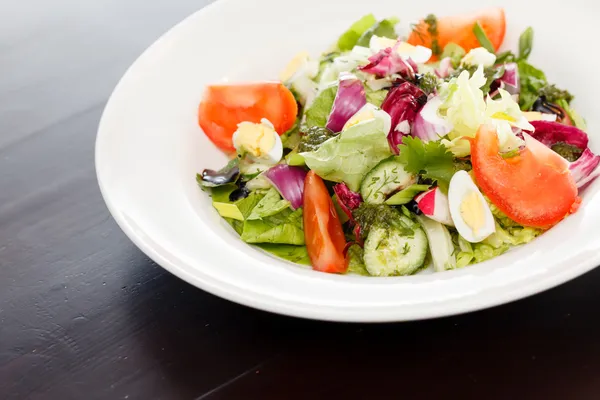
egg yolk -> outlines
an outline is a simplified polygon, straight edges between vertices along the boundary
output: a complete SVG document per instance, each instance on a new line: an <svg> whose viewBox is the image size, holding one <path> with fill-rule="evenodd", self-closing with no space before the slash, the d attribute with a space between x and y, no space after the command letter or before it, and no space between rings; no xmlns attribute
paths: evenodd
<svg viewBox="0 0 600 400"><path fill-rule="evenodd" d="M269 152L275 146L275 139L274 137L275 131L271 128L263 124L258 124L247 122L239 123L235 139L235 145L238 150L244 150L256 157L261 157Z"/></svg>
<svg viewBox="0 0 600 400"><path fill-rule="evenodd" d="M460 206L460 210L461 216L465 223L472 229L475 234L484 226L485 220L484 210L480 196L474 191L471 191L464 197L462 201Z"/></svg>

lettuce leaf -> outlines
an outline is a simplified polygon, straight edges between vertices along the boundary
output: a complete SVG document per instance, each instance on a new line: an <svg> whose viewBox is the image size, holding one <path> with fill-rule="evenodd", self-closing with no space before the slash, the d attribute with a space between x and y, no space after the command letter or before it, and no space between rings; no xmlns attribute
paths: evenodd
<svg viewBox="0 0 600 400"><path fill-rule="evenodd" d="M366 96L367 102L376 106L380 108L389 92L389 90L382 89L378 90L375 91L368 88L368 85L366 88Z"/></svg>
<svg viewBox="0 0 600 400"><path fill-rule="evenodd" d="M362 34L356 44L356 45L364 47L369 47L372 36L384 37L392 39L397 39L398 35L396 33L395 29L395 25L399 22L399 18L391 18L389 19L385 19L378 22L369 29Z"/></svg>
<svg viewBox="0 0 600 400"><path fill-rule="evenodd" d="M337 93L337 86L332 86L320 92L306 111L305 116L305 124L307 128L320 127L325 127Z"/></svg>
<svg viewBox="0 0 600 400"><path fill-rule="evenodd" d="M210 189L212 201L219 203L230 203L229 197L232 192L239 188L237 185L233 183L222 185L223 186L214 187Z"/></svg>
<svg viewBox="0 0 600 400"><path fill-rule="evenodd" d="M463 137L475 137L477 131L482 124L489 123L493 124L498 133L500 149L504 152L514 150L523 144L522 140L514 134L512 127L533 131L533 127L527 121L518 105L506 90L498 89L502 99L497 100L485 99L481 88L486 84L486 78L483 71L484 67L480 66L469 78L469 72L465 70L458 77L453 79L442 87L441 92L443 102L439 109L440 114L452 124L453 128L448 137L451 141ZM460 150L461 155L464 155L465 145Z"/></svg>
<svg viewBox="0 0 600 400"><path fill-rule="evenodd" d="M455 240L458 248L457 261L457 266L460 268L473 263L477 263L485 261L500 255L510 249L511 247L529 243L542 233L542 230L534 228L522 226L512 220L504 214L488 200L492 213L496 220L496 232L480 243L473 244L468 242L458 234Z"/></svg>
<svg viewBox="0 0 600 400"><path fill-rule="evenodd" d="M282 199L280 194L275 188L271 188L262 198L256 205L245 219L250 220L263 219L263 218L275 215L289 207L290 205L289 201Z"/></svg>
<svg viewBox="0 0 600 400"><path fill-rule="evenodd" d="M304 245L305 243L302 225L302 209L300 208L293 212L288 208L277 214L261 219L244 221L241 239L248 243L272 243L298 245Z"/></svg>
<svg viewBox="0 0 600 400"><path fill-rule="evenodd" d="M337 46L340 51L347 51L352 49L357 43L363 34L370 28L378 22L372 13L364 16L359 20L354 23L348 30L341 35L337 42Z"/></svg>
<svg viewBox="0 0 600 400"><path fill-rule="evenodd" d="M360 183L366 173L382 160L392 155L387 139L387 132L384 132L384 125L382 120L375 119L362 122L349 128L333 138L326 141L316 151L301 153L305 160L307 166L325 180L337 182L345 182L352 191L358 191Z"/></svg>
<svg viewBox="0 0 600 400"><path fill-rule="evenodd" d="M366 268L363 257L365 251L359 245L353 244L348 250L347 256L349 260L348 264L348 268L347 272L349 272L364 276L370 276Z"/></svg>
<svg viewBox="0 0 600 400"><path fill-rule="evenodd" d="M306 247L304 246L291 245L279 244L259 244L254 245L278 257L289 261L298 264L310 266L311 264Z"/></svg>

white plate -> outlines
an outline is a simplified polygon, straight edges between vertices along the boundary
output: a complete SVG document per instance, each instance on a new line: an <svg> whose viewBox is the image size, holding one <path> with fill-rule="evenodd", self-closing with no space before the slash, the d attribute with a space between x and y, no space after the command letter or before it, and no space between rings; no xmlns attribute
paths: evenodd
<svg viewBox="0 0 600 400"><path fill-rule="evenodd" d="M515 300L563 283L600 264L598 225L600 221L600 180L585 190L581 210L530 244L488 262L456 271L407 277L379 278L328 275L278 260L243 243L213 209L208 196L197 188L194 174L206 167L219 168L227 159L206 138L197 126L196 111L205 85L215 82L276 78L279 71L293 55L304 49L316 54L326 49L352 22L370 11L380 18L396 15L408 23L430 12L446 14L468 11L492 5L491 1L473 0L457 2L438 1L416 2L347 0L343 2L263 0L221 0L192 15L158 40L131 67L116 88L104 112L97 139L96 166L101 189L111 213L130 239L157 263L189 283L224 298L264 310L301 317L341 321L395 321L428 318L471 311ZM505 43L515 47L519 33L528 25L534 26L536 34L531 62L543 68L550 80L576 93L578 110L587 117L591 133L600 126L597 104L600 82L597 78L598 52L594 51L599 5L583 0L570 1L568 5L539 2L503 1L507 13L508 31ZM592 145L598 145L598 137L592 137Z"/></svg>

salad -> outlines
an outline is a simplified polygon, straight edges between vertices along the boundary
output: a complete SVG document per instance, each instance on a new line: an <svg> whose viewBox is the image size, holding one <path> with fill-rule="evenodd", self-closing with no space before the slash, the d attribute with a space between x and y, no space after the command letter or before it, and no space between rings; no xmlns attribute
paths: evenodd
<svg viewBox="0 0 600 400"><path fill-rule="evenodd" d="M243 241L285 259L325 272L381 276L411 275L431 265L435 271L453 270L494 258L513 247L530 242L576 210L580 204L579 191L598 175L600 158L589 149L585 121L572 106L573 95L549 81L543 71L529 62L535 32L528 27L519 38L518 51L499 51L505 35L505 15L502 9L494 8L467 15L437 17L433 14L412 25L407 35L399 34L398 18L377 19L370 13L351 25L330 49L316 59L303 52L294 57L276 81L209 85L199 106L199 126L214 144L232 157L230 162L219 171L207 169L196 176L199 186L211 194L213 206Z"/></svg>

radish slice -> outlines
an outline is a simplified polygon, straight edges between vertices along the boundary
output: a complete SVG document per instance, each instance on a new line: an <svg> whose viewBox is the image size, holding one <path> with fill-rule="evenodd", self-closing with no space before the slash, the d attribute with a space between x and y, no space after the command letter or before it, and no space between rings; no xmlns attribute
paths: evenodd
<svg viewBox="0 0 600 400"><path fill-rule="evenodd" d="M448 197L437 187L421 194L415 198L417 205L424 215L436 221L448 226L454 226L450 213Z"/></svg>

